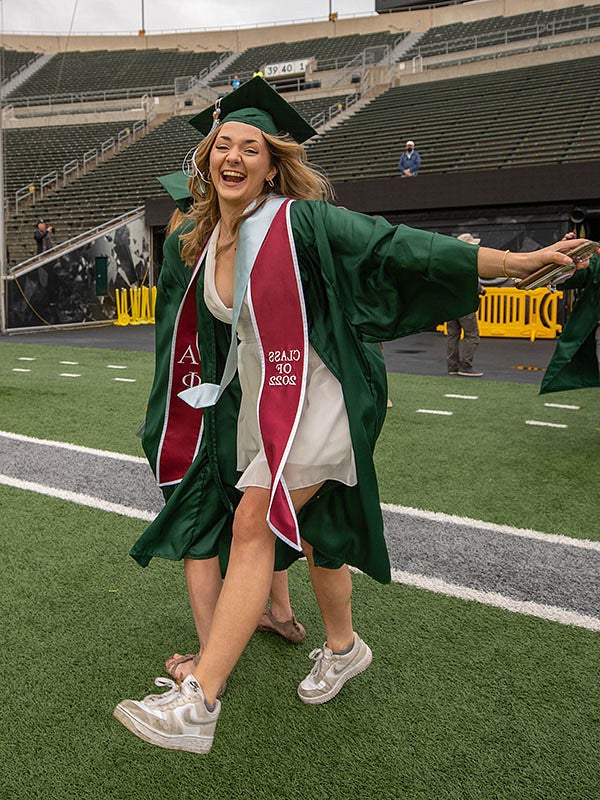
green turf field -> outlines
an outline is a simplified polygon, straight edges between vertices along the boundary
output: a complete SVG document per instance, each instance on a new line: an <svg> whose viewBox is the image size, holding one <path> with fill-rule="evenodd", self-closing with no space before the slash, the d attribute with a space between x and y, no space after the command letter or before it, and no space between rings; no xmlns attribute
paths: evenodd
<svg viewBox="0 0 600 800"><path fill-rule="evenodd" d="M375 655L372 667L323 708L304 706L294 689L309 668L308 652L323 641L322 627L302 562L289 571L295 610L310 632L306 643L293 647L267 635L256 634L232 675L212 752L208 757L160 750L139 741L112 719L111 711L120 698L145 694L172 650L193 651L195 642L180 564L159 562L142 571L126 554L145 523L0 485L3 647L0 651L5 685L0 723L0 798L23 800L150 800L167 797L230 800L298 800L317 796L337 800L594 800L600 796L598 673L600 635L399 585L380 586L364 576L354 575L356 629L367 637ZM596 509L600 435L597 396L591 389L540 398L532 385L391 376L390 392L393 402L377 452L383 501L586 538L600 539ZM141 421L152 372L152 355L136 353L0 343L0 429L138 455L142 453L134 431ZM532 419L568 425L565 429L527 426ZM545 407L547 401L581 406L578 411ZM418 409L454 411L451 417L418 413ZM461 391L480 400L445 398Z"/></svg>

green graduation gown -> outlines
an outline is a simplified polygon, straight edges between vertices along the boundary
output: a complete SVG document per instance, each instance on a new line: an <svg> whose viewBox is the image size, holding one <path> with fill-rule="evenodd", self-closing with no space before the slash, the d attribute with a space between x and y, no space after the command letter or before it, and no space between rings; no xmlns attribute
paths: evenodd
<svg viewBox="0 0 600 800"><path fill-rule="evenodd" d="M546 370L540 389L540 394L566 390L600 386L600 377L598 361L596 353L595 330L600 320L600 256L596 255L591 258L589 268L577 271L573 276L562 284L560 288L573 289L583 288L557 344L554 354Z"/></svg>
<svg viewBox="0 0 600 800"><path fill-rule="evenodd" d="M477 248L449 237L401 226L339 208L322 201L295 201L291 207L291 223L307 310L309 342L342 385L359 482L352 488L330 480L297 515L302 537L314 547L316 564L335 568L346 562L384 583L391 579L373 458L374 447L385 417L387 394L385 367L376 341L390 340L430 328L447 319L460 317L476 309L478 301ZM242 494L234 487L240 475L236 467L236 423L240 397L239 383L234 380L214 407L204 409L204 432L199 452L180 484L164 489L166 505L133 547L130 554L144 567L155 556L173 559L220 556L223 569L227 560L234 509ZM154 470L164 418L172 334L177 312L192 272L181 260L177 231L166 239L156 307L156 370L147 410L143 447ZM203 268L197 283L198 335L203 381L220 382L232 329L212 316L203 301ZM286 568L301 554L277 540L276 568Z"/></svg>

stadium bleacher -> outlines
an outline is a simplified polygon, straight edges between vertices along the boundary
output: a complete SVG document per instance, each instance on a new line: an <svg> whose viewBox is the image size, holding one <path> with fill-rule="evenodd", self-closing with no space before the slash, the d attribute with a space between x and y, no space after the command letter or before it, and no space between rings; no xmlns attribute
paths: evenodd
<svg viewBox="0 0 600 800"><path fill-rule="evenodd" d="M577 31L585 31L595 27L600 27L600 5L590 6L579 5L547 11L539 10L511 16L496 16L471 22L457 22L431 28L423 35L415 46L409 49L402 57L408 59L419 56L424 58L474 49L508 44L529 39L547 38Z"/></svg>
<svg viewBox="0 0 600 800"><path fill-rule="evenodd" d="M2 77L2 83L6 83L12 76L20 71L38 58L40 54L32 51L17 51L4 48L0 48L0 65L1 63L0 73Z"/></svg>
<svg viewBox="0 0 600 800"><path fill-rule="evenodd" d="M268 64L314 58L317 62L315 71L321 71L341 68L361 53L372 47L392 46L406 34L394 34L384 31L370 34L357 34L335 37L325 37L289 42L280 43L251 48L242 53L228 65L226 73L220 75L210 83L215 86L228 85L235 73L243 80L252 76L254 72Z"/></svg>
<svg viewBox="0 0 600 800"><path fill-rule="evenodd" d="M363 86L354 84L345 66L366 52L390 52L410 34L409 26L367 33L307 38L249 47L239 52L165 48L70 51L52 56L6 99L18 110L12 125L5 133L7 218L5 231L13 265L32 255L31 231L38 216L53 220L60 242L143 205L146 199L165 196L155 176L178 169L186 152L197 143L197 134L187 123L191 110L169 104L177 79L202 75L204 85L227 90L234 72L243 79L268 63L314 58L313 72L332 72L331 88L289 96L300 113L319 127L339 112L341 121L309 143L309 158L337 182L396 178L398 156L406 138L414 138L423 159L422 175L546 164L550 166L596 160L600 147L600 55L563 58L559 50L570 45L567 34L590 33L586 41L594 45L594 26L600 23L600 5L574 5L550 9L509 16L484 15L474 21L432 26L400 58L405 61L416 53L429 60L425 72L413 78L386 68L379 70L376 54ZM168 98L146 135L125 142L109 157L49 186L42 197L34 192L35 205L23 200L15 214L13 192L29 183L38 187L41 177L73 160L134 123L132 117L104 118L111 106L89 96L111 93L136 96L145 93ZM58 100L70 93L74 99L62 124L46 124L41 116L39 126L18 128L20 117L29 126L38 113L35 98L50 100L51 113L63 113ZM556 56L548 63L536 62L536 44L508 49L503 45L526 41L535 30L545 50L556 47ZM38 53L2 51L6 73L34 60ZM457 62L481 61L476 73L444 78L444 67ZM529 65L511 69L510 55L525 54ZM74 116L91 112L97 120L77 123ZM569 107L577 97L577 113L568 113ZM484 61L493 55L494 68L490 69ZM498 70L497 57L507 62Z"/></svg>
<svg viewBox="0 0 600 800"><path fill-rule="evenodd" d="M196 76L206 70L226 54L209 51L196 52L175 50L162 50L154 48L145 50L125 50L73 51L55 55L32 76L8 95L8 101L15 103L24 98L56 96L72 94L110 92L114 94L119 90L136 90L150 91L154 94L172 94L174 81L178 78L186 76Z"/></svg>
<svg viewBox="0 0 600 800"><path fill-rule="evenodd" d="M415 140L427 172L447 172L540 163L562 163L596 157L600 149L600 57L540 65L495 73L489 73L391 88L319 140L309 145L310 159L321 166L334 181L394 176L401 146L408 137ZM582 112L569 115L564 111L576 96Z"/></svg>

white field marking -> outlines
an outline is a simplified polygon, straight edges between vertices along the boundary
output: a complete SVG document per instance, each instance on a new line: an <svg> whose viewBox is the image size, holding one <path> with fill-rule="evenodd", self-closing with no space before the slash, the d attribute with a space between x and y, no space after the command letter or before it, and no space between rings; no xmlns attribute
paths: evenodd
<svg viewBox="0 0 600 800"><path fill-rule="evenodd" d="M59 373L60 378L61 377L76 378L81 377L81 374L71 373Z"/></svg>
<svg viewBox="0 0 600 800"><path fill-rule="evenodd" d="M449 416L453 415L453 412L449 411L436 410L426 409L417 409L415 413L419 413Z"/></svg>
<svg viewBox="0 0 600 800"><path fill-rule="evenodd" d="M415 574L393 569L392 574L392 581L413 586L425 590L491 606L497 607L515 613L536 617L566 625L574 626L600 632L600 619L592 616L554 606L542 604L532 601L525 601L517 600L495 592L487 592L460 585L449 583L440 579L419 574Z"/></svg>
<svg viewBox="0 0 600 800"><path fill-rule="evenodd" d="M112 380L119 382L136 382L136 379L128 378L123 378L117 377Z"/></svg>
<svg viewBox="0 0 600 800"><path fill-rule="evenodd" d="M156 513L149 512L120 504L108 502L92 496L60 489L28 481L24 481L0 474L0 484L27 491L31 491L40 494L84 506L140 520L151 521L156 517Z"/></svg>
<svg viewBox="0 0 600 800"><path fill-rule="evenodd" d="M432 512L414 508L382 503L381 506L382 510L437 522L454 524L492 533L497 533L542 541L546 543L562 545L600 552L600 542L583 539L578 539L558 534L554 535L528 529L521 529L506 525L487 522L465 517L437 512Z"/></svg>
<svg viewBox="0 0 600 800"><path fill-rule="evenodd" d="M18 357L17 360L21 361L25 361L30 362L34 361L37 359L34 357Z"/></svg>
<svg viewBox="0 0 600 800"><path fill-rule="evenodd" d="M106 451L59 441L42 439L0 430L0 437L8 438L13 440L52 447L60 448L107 458L143 464L147 463L146 458L110 451Z"/></svg>
<svg viewBox="0 0 600 800"><path fill-rule="evenodd" d="M122 365L118 365L108 364L107 367L109 369L127 369L127 366Z"/></svg>
<svg viewBox="0 0 600 800"><path fill-rule="evenodd" d="M460 399L471 400L476 400L480 398L477 396L466 395L456 394L445 394L444 396L448 398Z"/></svg>
<svg viewBox="0 0 600 800"><path fill-rule="evenodd" d="M546 402L543 406L554 408L564 409L571 410L580 410L580 406L576 405L562 404Z"/></svg>
<svg viewBox="0 0 600 800"><path fill-rule="evenodd" d="M59 364L64 365L77 365L80 363L76 361L59 361Z"/></svg>
<svg viewBox="0 0 600 800"><path fill-rule="evenodd" d="M567 428L568 426L567 424L551 423L542 421L532 420L526 420L526 424L534 426L540 426L558 428Z"/></svg>
<svg viewBox="0 0 600 800"><path fill-rule="evenodd" d="M30 373L31 371L31 369L27 368L13 368L12 371L22 373Z"/></svg>

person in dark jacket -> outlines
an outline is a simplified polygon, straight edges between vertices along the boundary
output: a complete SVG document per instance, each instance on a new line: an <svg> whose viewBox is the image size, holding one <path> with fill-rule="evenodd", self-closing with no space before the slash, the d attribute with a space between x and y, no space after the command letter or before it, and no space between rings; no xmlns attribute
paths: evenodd
<svg viewBox="0 0 600 800"><path fill-rule="evenodd" d="M34 232L34 238L37 244L37 253L38 255L52 248L54 245L50 234L54 234L54 228L52 225L48 225L44 220L40 219L37 223Z"/></svg>

